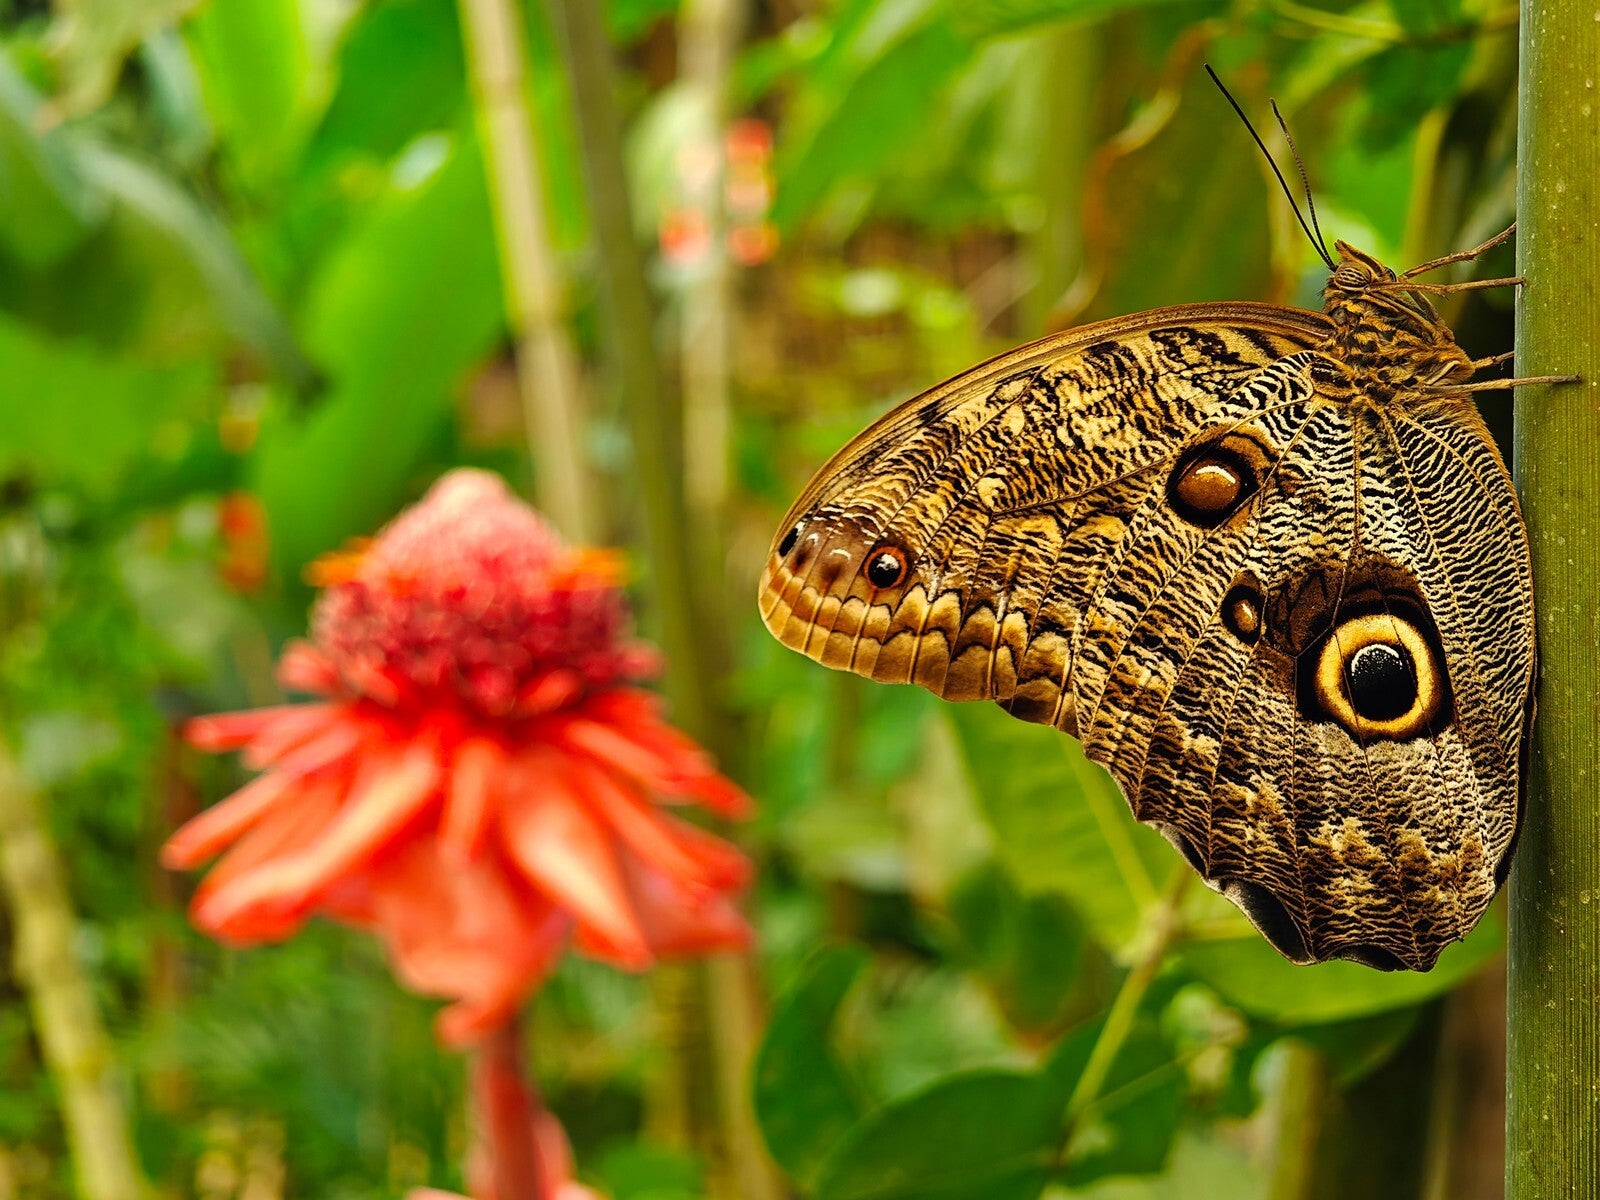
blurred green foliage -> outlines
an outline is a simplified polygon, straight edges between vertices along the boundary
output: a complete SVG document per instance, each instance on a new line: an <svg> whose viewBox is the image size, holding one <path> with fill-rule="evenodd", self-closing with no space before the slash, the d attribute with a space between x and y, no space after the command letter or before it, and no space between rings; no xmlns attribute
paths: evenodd
<svg viewBox="0 0 1600 1200"><path fill-rule="evenodd" d="M888 404L1048 327L1185 301L1233 296L1313 304L1321 271L1253 148L1198 68L1209 57L1256 114L1276 95L1298 136L1327 230L1402 263L1481 241L1511 217L1515 11L1494 0L774 0L749 6L730 84L735 108L773 126L777 257L736 279L734 488L719 538L736 652L716 681L741 773L763 807L745 838L764 866L754 905L771 1008L752 1076L754 1105L770 1154L799 1194L819 1200L1276 1197L1273 1155L1296 1152L1295 1102L1332 1103L1403 1049L1441 1038L1438 1000L1497 957L1500 931L1492 919L1425 977L1285 964L1216 896L1172 890L1177 860L1070 741L984 706L947 710L920 693L826 673L767 638L748 599L770 529L811 470ZM306 562L375 527L451 464L487 464L526 488L534 479L511 390L499 267L454 5L448 0L65 0L54 7L11 0L0 22L0 728L49 803L82 920L81 946L130 1079L141 1155L162 1196L395 1197L415 1183L458 1187L465 1136L460 1066L431 1043L428 1005L397 990L370 944L331 928L247 953L213 947L184 928L182 882L154 867L155 848L176 823L237 782L236 769L183 751L175 733L186 714L271 701L273 652L304 625ZM717 1195L716 1153L659 1135L661 1058L651 985L573 962L537 1002L538 1070L587 1176L620 1200ZM609 0L640 235L651 238L683 190L675 2ZM15 985L0 967L0 1197L66 1197L70 1179L54 1098ZM592 258L564 66L542 7L527 7L531 104L580 346L597 343ZM589 449L608 492L631 494L630 446L605 379L596 377ZM1434 1079L1402 1078L1415 1117L1383 1132L1418 1163L1450 1156L1450 1122L1432 1122ZM1478 293L1451 316L1474 354L1509 346L1507 302ZM655 262L663 346L679 326L694 268ZM1329 1065L1309 1100L1284 1066L1291 1038ZM1330 1146L1322 1195L1337 1195L1342 1146ZM258 499L265 540L237 506L236 492ZM669 603L640 580L641 622ZM635 532L622 507L607 515L619 543Z"/></svg>

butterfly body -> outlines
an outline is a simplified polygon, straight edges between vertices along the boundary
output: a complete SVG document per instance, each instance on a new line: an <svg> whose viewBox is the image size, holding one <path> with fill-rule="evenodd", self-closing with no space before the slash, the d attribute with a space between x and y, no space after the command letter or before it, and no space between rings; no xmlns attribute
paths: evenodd
<svg viewBox="0 0 1600 1200"><path fill-rule="evenodd" d="M992 699L1016 716L1069 732L1116 778L1136 817L1155 826L1295 962L1347 957L1385 968L1425 969L1481 916L1504 874L1519 817L1518 761L1531 702L1534 661L1531 577L1525 535L1510 478L1462 384L1475 367L1430 305L1378 261L1342 244L1322 313L1249 303L1178 306L1065 332L998 357L907 402L867 428L816 475L777 534L761 582L761 614L778 639L824 664L890 682L914 682L952 700Z"/></svg>

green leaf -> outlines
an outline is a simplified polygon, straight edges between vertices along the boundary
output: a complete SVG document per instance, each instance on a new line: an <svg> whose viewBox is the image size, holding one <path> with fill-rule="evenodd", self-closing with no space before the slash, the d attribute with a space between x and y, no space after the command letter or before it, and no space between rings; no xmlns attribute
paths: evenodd
<svg viewBox="0 0 1600 1200"><path fill-rule="evenodd" d="M1431 972L1381 972L1354 962L1336 961L1302 967L1289 962L1258 937L1191 942L1180 949L1186 967L1243 1012L1289 1024L1309 1024L1345 1020L1414 1004L1449 990L1501 953L1504 937L1498 920L1491 912L1465 940L1446 949Z"/></svg>
<svg viewBox="0 0 1600 1200"><path fill-rule="evenodd" d="M1158 881L1171 872L1175 856L1157 833L1136 823L1112 778L1084 757L1080 744L1051 728L1020 722L992 705L955 705L948 708L979 805L995 831L999 857L1025 891L1054 890L1066 895L1087 920L1095 938L1113 950L1127 945L1139 931L1142 913L1158 900Z"/></svg>
<svg viewBox="0 0 1600 1200"><path fill-rule="evenodd" d="M84 176L115 202L114 233L123 241L136 245L143 266L162 284L173 278L192 281L209 309L199 320L213 320L245 345L253 348L290 386L308 388L313 374L282 314L263 290L226 227L171 180L108 145L86 141L75 146L75 158Z"/></svg>
<svg viewBox="0 0 1600 1200"><path fill-rule="evenodd" d="M1322 1054L1331 1082L1340 1089L1349 1087L1387 1062L1414 1035L1421 1012L1427 1011L1421 1006L1410 1006L1344 1021L1298 1027L1288 1035L1311 1046Z"/></svg>
<svg viewBox="0 0 1600 1200"><path fill-rule="evenodd" d="M0 193L5 199L0 214L0 249L27 267L40 268L55 262L81 243L104 213L105 201L76 169L62 129L38 133L41 106L37 96L4 55L0 53Z"/></svg>
<svg viewBox="0 0 1600 1200"><path fill-rule="evenodd" d="M1231 1129L1205 1135L1190 1129L1180 1133L1166 1171L1155 1177L1109 1179L1071 1193L1076 1200L1267 1200L1269 1185L1254 1157L1235 1143L1238 1139Z"/></svg>
<svg viewBox="0 0 1600 1200"><path fill-rule="evenodd" d="M56 102L69 113L84 113L103 104L111 96L126 58L146 39L171 26L187 12L196 7L199 0L64 0L56 5L57 15L50 34L61 77L62 91Z"/></svg>
<svg viewBox="0 0 1600 1200"><path fill-rule="evenodd" d="M452 127L460 114L465 94L464 52L454 4L449 0L393 0L368 9L343 42L337 60L337 86L302 160L301 174L315 174L358 153L387 161L420 133Z"/></svg>
<svg viewBox="0 0 1600 1200"><path fill-rule="evenodd" d="M223 0L207 4L186 29L211 114L224 144L248 185L259 186L277 178L287 167L306 130L313 81L311 47L299 0Z"/></svg>
<svg viewBox="0 0 1600 1200"><path fill-rule="evenodd" d="M1415 37L1437 34L1443 30L1462 23L1465 18L1462 0L1387 0L1387 5L1404 31Z"/></svg>
<svg viewBox="0 0 1600 1200"><path fill-rule="evenodd" d="M828 1040L840 1004L867 964L867 954L857 946L838 946L824 949L811 959L800 978L777 1003L754 1064L754 1107L770 1153L784 1169L801 1182L812 1182L830 1147L859 1119L862 1110L857 1090Z"/></svg>
<svg viewBox="0 0 1600 1200"><path fill-rule="evenodd" d="M308 560L353 536L371 533L398 507L428 446L446 429L452 416L452 391L462 373L491 349L504 330L498 269L481 159L472 138L435 135L413 147L397 166L390 190L324 265L307 303L305 340L335 381L331 395L308 419L296 422L281 411L263 422L254 468L258 490L268 514L274 560L284 578L294 578Z"/></svg>
<svg viewBox="0 0 1600 1200"><path fill-rule="evenodd" d="M628 1143L609 1150L594 1169L604 1188L604 1195L612 1200L695 1200L704 1195L698 1162L679 1151L645 1143Z"/></svg>
<svg viewBox="0 0 1600 1200"><path fill-rule="evenodd" d="M946 1079L921 1092L873 1112L842 1140L822 1171L815 1190L816 1200L1031 1200L1043 1190L1059 1139L1063 1096L1051 1077L1043 1073L985 1071Z"/></svg>
<svg viewBox="0 0 1600 1200"><path fill-rule="evenodd" d="M70 484L94 493L109 492L134 462L149 452L153 433L162 423L193 410L209 392L208 370L195 364L161 369L110 356L82 343L57 341L4 317L0 322L0 427L0 478L19 473L45 484Z"/></svg>
<svg viewBox="0 0 1600 1200"><path fill-rule="evenodd" d="M1284 203L1261 185L1259 156L1250 140L1220 122L1215 92L1198 66L1181 77L1181 89L1166 89L1142 106L1120 133L1102 148L1087 179L1083 203L1086 267L1052 320L1075 323L1186 302L1260 297L1268 294L1273 282L1269 252L1268 203ZM1151 236L1154 230L1182 231L1180 236Z"/></svg>
<svg viewBox="0 0 1600 1200"><path fill-rule="evenodd" d="M947 905L974 967L989 986L1011 1025L1024 1033L1039 1034L1067 1018L1083 960L1086 939L1083 920L1063 897L1050 893L1021 897L1003 868L991 861L968 873L953 890Z"/></svg>
<svg viewBox="0 0 1600 1200"><path fill-rule="evenodd" d="M1473 61L1473 45L1464 40L1440 46L1393 46L1372 58L1364 67L1364 92L1369 105L1364 139L1373 149L1390 146L1415 132L1420 115L1452 101L1460 91L1462 79Z"/></svg>
<svg viewBox="0 0 1600 1200"><path fill-rule="evenodd" d="M945 22L935 21L913 31L832 91L816 87L809 118L801 118L781 150L777 160L778 190L771 216L780 227L790 227L810 213L814 206L841 183L860 182L882 173L924 129L928 111L935 98L973 54L973 45L959 37Z"/></svg>
<svg viewBox="0 0 1600 1200"><path fill-rule="evenodd" d="M967 37L981 38L1021 33L1041 25L1095 20L1118 12L1164 4L1192 3L1192 0L963 0L953 8L953 21L957 30Z"/></svg>

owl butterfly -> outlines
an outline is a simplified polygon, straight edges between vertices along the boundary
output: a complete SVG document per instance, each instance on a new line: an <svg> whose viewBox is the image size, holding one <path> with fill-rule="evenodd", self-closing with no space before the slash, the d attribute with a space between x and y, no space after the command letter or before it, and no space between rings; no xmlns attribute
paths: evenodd
<svg viewBox="0 0 1600 1200"><path fill-rule="evenodd" d="M1334 261L1311 234L1331 272L1321 313L1247 302L1180 305L1067 330L999 356L904 403L865 429L818 472L777 531L760 583L760 613L774 636L820 663L888 682L916 683L950 700L993 700L1015 716L1064 730L1115 777L1138 820L1154 826L1292 962L1348 958L1382 969L1427 969L1477 922L1506 874L1520 818L1519 760L1531 715L1535 654L1530 556L1513 484L1468 392L1550 380L1470 379L1505 358L1470 360L1425 295L1521 280L1429 285L1417 276L1481 254L1513 233L1399 274L1341 241Z"/></svg>

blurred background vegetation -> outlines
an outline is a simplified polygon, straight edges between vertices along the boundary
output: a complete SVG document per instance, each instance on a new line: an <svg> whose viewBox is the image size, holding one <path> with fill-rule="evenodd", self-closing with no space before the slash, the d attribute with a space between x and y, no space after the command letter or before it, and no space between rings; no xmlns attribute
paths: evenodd
<svg viewBox="0 0 1600 1200"><path fill-rule="evenodd" d="M1006 347L1071 323L1192 300L1241 297L1315 306L1323 275L1254 148L1200 70L1209 59L1258 116L1275 95L1298 137L1328 231L1402 265L1481 241L1511 220L1516 10L1509 0L727 0L517 0L527 71L509 95L529 116L545 222L532 230L546 286L523 291L495 236L508 149L491 115L508 94L462 31L468 0L0 0L0 787L32 797L60 853L75 924L56 948L89 979L142 1174L163 1198L395 1197L417 1183L457 1186L465 1134L460 1067L432 1043L429 1004L399 992L364 939L322 926L284 946L228 952L187 931L185 881L157 869L154 850L176 824L237 782L237 767L187 753L176 734L186 715L273 701L272 657L305 623L307 561L377 526L452 464L487 465L538 497L568 464L541 434L538 388L519 390L512 346L546 347L577 404L578 523L590 539L629 547L639 623L670 652L673 709L755 793L762 815L739 834L761 863L756 961L633 978L570 959L533 1008L536 1069L588 1179L618 1200L793 1196L962 1200L1499 1196L1502 1113L1501 923L1492 917L1428 977L1286 964L1130 816L1110 783L1054 732L826 671L782 649L759 628L753 586L773 528L810 471L886 406ZM0 1200L74 1194L61 1106L74 1081L49 1067L20 964L0 956ZM1446 313L1475 356L1510 348L1509 298L1476 293ZM8 950L28 916L14 891L0 930ZM750 1165L756 1135L775 1165Z"/></svg>

